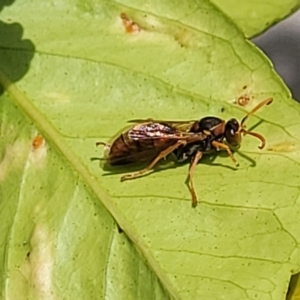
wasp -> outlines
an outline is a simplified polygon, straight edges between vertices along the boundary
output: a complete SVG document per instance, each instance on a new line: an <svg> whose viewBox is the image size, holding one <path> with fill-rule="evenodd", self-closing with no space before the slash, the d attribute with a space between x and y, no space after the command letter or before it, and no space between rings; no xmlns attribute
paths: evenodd
<svg viewBox="0 0 300 300"><path fill-rule="evenodd" d="M206 154L216 151L223 150L227 152L229 157L237 167L239 165L232 152L231 148L239 147L241 143L242 135L250 135L260 140L261 144L258 148L263 149L266 143L265 139L261 134L247 130L245 124L247 119L262 107L270 104L273 100L271 97L261 102L248 113L240 122L234 118L227 121L220 118L211 116L205 117L199 120L185 121L167 121L147 119L145 120L130 120L135 124L116 138L110 145L102 142L97 142L96 146L103 145L109 149L106 159L111 166L123 165L140 162L150 162L148 166L135 173L127 174L121 177L121 181L133 179L140 177L150 172L159 161L172 153L175 155L178 162L190 161L188 176L186 181L190 191L192 199L192 206L196 207L198 201L194 186L193 176L196 166L200 159Z"/></svg>

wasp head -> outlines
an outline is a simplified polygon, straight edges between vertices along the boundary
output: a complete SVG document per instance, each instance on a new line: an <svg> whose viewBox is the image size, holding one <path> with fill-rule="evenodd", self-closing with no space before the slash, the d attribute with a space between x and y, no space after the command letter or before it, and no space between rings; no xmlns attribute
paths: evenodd
<svg viewBox="0 0 300 300"><path fill-rule="evenodd" d="M246 134L251 135L257 138L261 141L261 145L259 146L260 150L264 148L266 142L264 137L261 134L254 132L246 130L246 128L245 123L247 119L263 106L271 104L273 100L272 98L269 98L261 102L248 113L242 120L240 124L239 123L236 119L231 119L226 123L225 130L225 136L226 140L231 146L235 147L240 145L241 141L241 136Z"/></svg>
<svg viewBox="0 0 300 300"><path fill-rule="evenodd" d="M230 146L237 147L239 147L241 142L241 131L239 122L235 119L231 119L226 123L225 128L225 136L226 140Z"/></svg>

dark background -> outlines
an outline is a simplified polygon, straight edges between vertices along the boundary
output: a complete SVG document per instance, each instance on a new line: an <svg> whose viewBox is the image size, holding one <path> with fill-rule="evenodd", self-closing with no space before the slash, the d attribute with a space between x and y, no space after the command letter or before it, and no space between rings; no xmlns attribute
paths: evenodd
<svg viewBox="0 0 300 300"><path fill-rule="evenodd" d="M266 32L259 36L253 39L253 41L269 58L273 63L276 70L290 89L294 99L300 102L300 10L299 10L286 19L275 25Z"/></svg>

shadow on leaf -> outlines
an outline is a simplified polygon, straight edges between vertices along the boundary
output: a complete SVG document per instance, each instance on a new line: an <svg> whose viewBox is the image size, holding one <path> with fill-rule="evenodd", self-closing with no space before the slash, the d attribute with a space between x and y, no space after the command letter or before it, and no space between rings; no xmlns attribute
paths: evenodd
<svg viewBox="0 0 300 300"><path fill-rule="evenodd" d="M26 74L29 69L31 61L34 55L35 47L32 41L28 39L22 39L24 32L23 27L18 23L13 23L9 24L2 21L0 21L0 62L0 69L13 83L19 80ZM4 6L8 6L13 4L13 0L4 0L4 2L1 1L0 7L0 11L4 10ZM3 92L3 88L0 84L0 96ZM9 18L7 21L10 22Z"/></svg>
<svg viewBox="0 0 300 300"><path fill-rule="evenodd" d="M99 161L100 168L107 172L102 176L107 176L126 173L135 172L140 170L146 167L150 163L133 163L125 165L115 166L110 165L105 158L93 157L89 160L94 161ZM173 169L184 166L188 164L188 162L182 162L180 163L176 161L175 157L171 153L165 160L161 160L152 170L140 176L143 177L172 168ZM214 163L215 159L219 156L224 158L228 158L228 154L225 152L220 152L213 154L204 156L199 163L200 164L210 165L212 167L220 167L235 171L238 169L233 166L227 165L220 163ZM250 167L256 167L256 162L252 158L240 152L236 152L239 156L246 160L250 162Z"/></svg>

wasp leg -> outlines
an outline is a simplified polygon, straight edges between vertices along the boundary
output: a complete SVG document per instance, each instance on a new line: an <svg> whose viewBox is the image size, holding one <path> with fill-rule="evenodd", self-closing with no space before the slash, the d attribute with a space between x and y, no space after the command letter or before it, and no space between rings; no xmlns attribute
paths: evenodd
<svg viewBox="0 0 300 300"><path fill-rule="evenodd" d="M102 145L102 146L110 148L111 146L112 145L102 142L98 142L97 141L96 146Z"/></svg>
<svg viewBox="0 0 300 300"><path fill-rule="evenodd" d="M203 153L198 151L192 160L189 169L189 173L186 182L187 186L188 185L192 198L192 206L195 207L197 206L197 197L194 186L193 179L195 169L197 164L202 157L203 155Z"/></svg>
<svg viewBox="0 0 300 300"><path fill-rule="evenodd" d="M99 145L104 146L104 151L110 151L111 145L103 142L97 142L96 144L97 148Z"/></svg>
<svg viewBox="0 0 300 300"><path fill-rule="evenodd" d="M225 144L217 141L213 141L212 144L216 149L216 150L220 150L221 149L226 150L229 156L234 163L235 163L236 167L240 166L239 165L239 164L236 160L228 145Z"/></svg>
<svg viewBox="0 0 300 300"><path fill-rule="evenodd" d="M178 140L174 145L170 146L166 149L160 152L158 156L150 163L150 165L143 169L135 173L125 175L121 177L121 181L123 181L137 178L142 176L153 168L158 162L160 160L165 157L176 149L180 146L182 145L186 145L186 140Z"/></svg>

